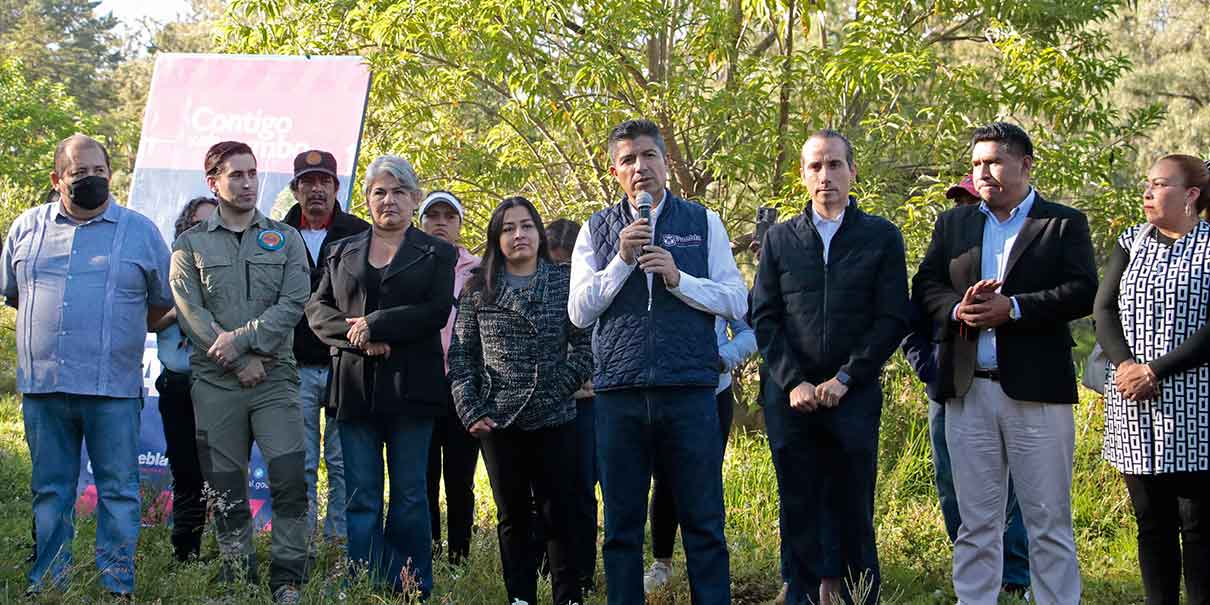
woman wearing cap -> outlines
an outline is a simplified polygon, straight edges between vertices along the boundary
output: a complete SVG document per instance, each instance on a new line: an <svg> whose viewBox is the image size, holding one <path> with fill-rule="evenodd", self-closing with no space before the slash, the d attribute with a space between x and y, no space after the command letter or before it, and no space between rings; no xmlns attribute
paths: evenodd
<svg viewBox="0 0 1210 605"><path fill-rule="evenodd" d="M460 564L469 554L471 531L474 519L474 477L479 455L479 441L469 434L458 418L451 397L448 402L446 417L436 419L429 453L427 473L427 490L433 543L440 545L441 536L439 490L444 468L448 534L448 557L451 564ZM480 265L481 259L459 244L463 218L463 208L459 199L451 192L438 190L430 193L421 204L419 212L421 228L430 235L442 239L455 246L459 254L453 277L453 296L458 297L475 268ZM441 332L443 350L447 356L456 313L454 308Z"/></svg>
<svg viewBox="0 0 1210 605"><path fill-rule="evenodd" d="M1210 382L1210 225L1199 217L1210 205L1210 172L1200 159L1185 155L1167 155L1154 164L1142 184L1143 210L1148 222L1126 229L1114 247L1094 303L1097 339L1110 362L1105 381L1105 421L1103 457L1123 475L1137 521L1139 560L1148 605L1177 605L1180 600L1180 580L1183 567L1189 604L1210 604L1210 541L1201 529L1210 519L1202 514L1210 503L1210 421L1206 397Z"/></svg>
<svg viewBox="0 0 1210 605"><path fill-rule="evenodd" d="M534 605L537 598L537 558L530 548L531 496L536 499L545 536L555 605L582 601L570 527L577 471L576 408L572 396L589 375L593 366L589 332L574 327L566 313L571 279L569 266L551 263L541 218L531 202L520 196L505 199L493 212L488 226L485 259L461 295L449 357L455 403L462 422L481 442L498 514L498 530L504 579L509 603L519 600Z"/></svg>
<svg viewBox="0 0 1210 605"><path fill-rule="evenodd" d="M319 338L333 348L333 363L330 405L335 408L345 462L348 554L356 569L365 568L375 581L385 583L394 590L417 589L426 597L432 588L432 550L425 482L425 463L435 418L445 414L449 393L444 377L440 332L450 313L457 252L451 245L412 226L412 215L420 200L417 178L409 162L396 156L379 156L366 170L365 191L372 221L371 230L337 241L325 251L323 277L307 308L308 322ZM384 514L384 447L390 479L390 501Z"/></svg>

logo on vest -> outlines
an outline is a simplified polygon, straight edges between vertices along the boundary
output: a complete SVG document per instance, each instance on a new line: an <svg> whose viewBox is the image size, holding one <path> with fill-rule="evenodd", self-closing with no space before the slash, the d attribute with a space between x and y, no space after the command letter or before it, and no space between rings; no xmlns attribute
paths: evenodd
<svg viewBox="0 0 1210 605"><path fill-rule="evenodd" d="M678 234L665 234L662 238L662 247L666 248L681 247L697 247L702 245L703 239L700 234L676 235Z"/></svg>

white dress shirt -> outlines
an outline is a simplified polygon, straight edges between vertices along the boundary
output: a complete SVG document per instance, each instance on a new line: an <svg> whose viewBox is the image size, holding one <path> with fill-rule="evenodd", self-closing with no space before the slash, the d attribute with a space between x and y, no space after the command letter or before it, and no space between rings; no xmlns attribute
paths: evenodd
<svg viewBox="0 0 1210 605"><path fill-rule="evenodd" d="M747 287L732 255L729 238L718 214L706 208L708 231L708 277L695 277L680 270L680 282L677 288L668 288L669 292L694 309L729 319L741 319L747 311ZM571 266L571 288L568 306L570 320L578 327L584 328L594 323L608 307L639 263L627 264L618 253L603 268L597 265L590 227L586 225L579 232L573 252ZM654 231L667 196L667 191L652 211L651 224ZM647 281L650 292L653 275L648 273Z"/></svg>
<svg viewBox="0 0 1210 605"><path fill-rule="evenodd" d="M813 223L821 238L823 246L823 258L825 265L828 261L830 247L830 243L841 225L846 210L842 209L839 215L834 219L828 219L812 209Z"/></svg>

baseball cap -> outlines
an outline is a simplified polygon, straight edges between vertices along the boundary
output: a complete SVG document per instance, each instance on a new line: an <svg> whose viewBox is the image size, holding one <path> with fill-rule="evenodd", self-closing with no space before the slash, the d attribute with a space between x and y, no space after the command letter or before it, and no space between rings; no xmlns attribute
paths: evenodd
<svg viewBox="0 0 1210 605"><path fill-rule="evenodd" d="M294 160L294 180L307 173L318 172L330 175L334 178L338 178L337 171L337 164L334 155L328 152L320 150L308 150L297 155Z"/></svg>
<svg viewBox="0 0 1210 605"><path fill-rule="evenodd" d="M457 211L461 219L465 219L464 209L458 198L451 193L446 191L433 191L425 197L419 209L419 215L423 215L432 205L439 203L446 203Z"/></svg>
<svg viewBox="0 0 1210 605"><path fill-rule="evenodd" d="M974 197L978 198L979 194L973 183L973 177L968 173L959 184L950 187L946 192L946 197L950 199L956 199L963 191Z"/></svg>

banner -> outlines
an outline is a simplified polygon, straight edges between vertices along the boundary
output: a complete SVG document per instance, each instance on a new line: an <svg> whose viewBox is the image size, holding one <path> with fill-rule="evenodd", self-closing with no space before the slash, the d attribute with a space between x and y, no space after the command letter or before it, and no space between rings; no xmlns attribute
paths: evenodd
<svg viewBox="0 0 1210 605"><path fill-rule="evenodd" d="M217 141L230 140L248 142L257 157L259 184L258 208L266 215L280 218L295 202L288 186L293 174L293 158L309 148L329 151L336 157L340 184L337 197L347 210L371 79L368 68L361 57L295 57L164 53L157 55L127 206L154 220L170 247L176 218L182 208L192 197L213 195L206 186L203 163L206 150ZM145 397L141 420L139 460L146 523L167 522L171 506L171 478L154 383L160 372L153 335L148 335L143 366ZM271 517L267 468L258 448L253 448L248 480L250 505L258 529L265 526ZM86 450L82 459L77 508L82 513L92 512L96 504L96 492Z"/></svg>

